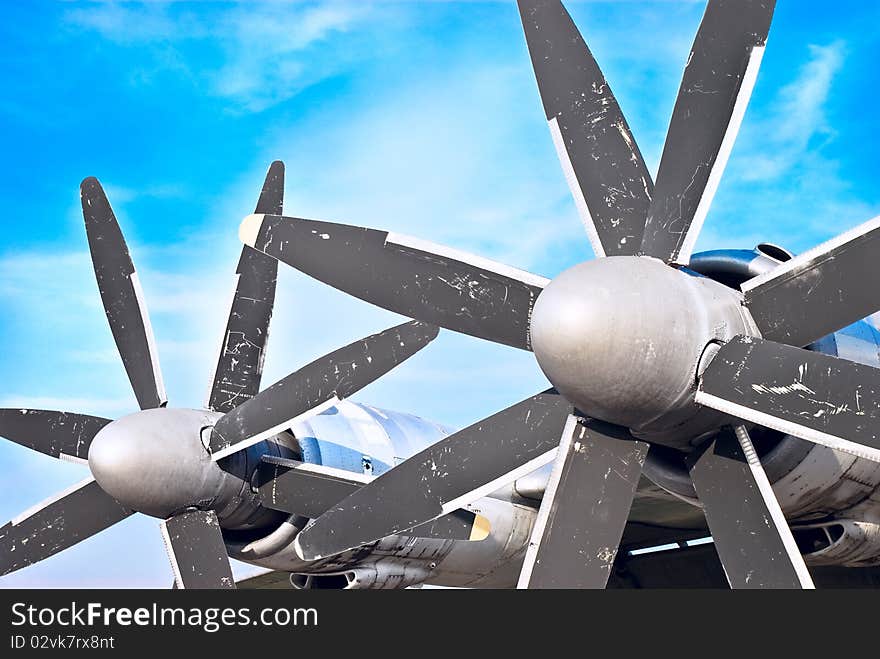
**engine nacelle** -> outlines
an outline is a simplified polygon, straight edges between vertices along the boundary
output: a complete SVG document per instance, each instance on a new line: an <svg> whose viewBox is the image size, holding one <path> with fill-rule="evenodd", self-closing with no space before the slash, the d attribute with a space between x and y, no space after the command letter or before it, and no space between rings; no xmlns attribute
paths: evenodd
<svg viewBox="0 0 880 659"><path fill-rule="evenodd" d="M866 567L880 565L880 526L876 523L843 519L817 524L801 526L791 529L807 564L816 566L831 565L853 567Z"/></svg>
<svg viewBox="0 0 880 659"><path fill-rule="evenodd" d="M425 582L454 586L506 587L515 582L536 513L534 506L517 505L506 500L485 497L468 508L489 520L489 536L480 541L414 538L403 535L389 536L369 545L316 561L303 561L294 551L293 540L308 520L293 516L271 529L251 534L224 533L224 537L230 556L259 566L291 573L291 585L296 588L401 588ZM339 469L378 476L418 450L448 434L447 429L410 415L391 412L343 401L336 407L294 426L296 459Z"/></svg>
<svg viewBox="0 0 880 659"><path fill-rule="evenodd" d="M342 572L313 574L303 573L290 574L290 583L293 588L303 590L327 589L340 590L373 589L400 589L420 584L428 578L431 570L418 563L411 563L388 560L380 560L379 562L362 564Z"/></svg>
<svg viewBox="0 0 880 659"><path fill-rule="evenodd" d="M423 565L386 560L375 563L364 564L343 573L347 583L344 589L399 589L423 583L430 576L431 568Z"/></svg>
<svg viewBox="0 0 880 659"><path fill-rule="evenodd" d="M880 523L880 464L762 428L753 428L753 440L780 504L789 518L807 520L838 516ZM791 257L783 249L770 245L760 245L754 250L720 250L696 254L690 264L691 269L732 287L737 287L744 281L769 270ZM861 321L817 341L807 349L880 368L880 332L868 323ZM651 450L645 465L645 475L668 492L698 505L693 487L679 456L669 452Z"/></svg>

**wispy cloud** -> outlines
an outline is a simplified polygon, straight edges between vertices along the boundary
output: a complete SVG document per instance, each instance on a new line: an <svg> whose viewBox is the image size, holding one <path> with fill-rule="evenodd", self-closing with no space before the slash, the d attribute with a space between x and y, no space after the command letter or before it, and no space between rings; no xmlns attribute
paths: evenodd
<svg viewBox="0 0 880 659"><path fill-rule="evenodd" d="M0 259L0 297L10 310L19 308L23 311L32 311L45 316L49 322L56 318L67 323L68 318L53 311L66 304L90 306L98 304L91 299L97 296L97 287L92 274L88 252L75 252L59 253L53 250L50 258L46 253L35 251L11 253Z"/></svg>
<svg viewBox="0 0 880 659"><path fill-rule="evenodd" d="M69 25L97 32L102 37L115 43L129 45L151 43L157 41L170 39L172 35L184 33L190 34L197 39L201 32L198 28L198 23L192 20L189 14L178 16L176 20L169 14L169 3L149 3L100 2L72 8L66 12L66 18Z"/></svg>
<svg viewBox="0 0 880 659"><path fill-rule="evenodd" d="M185 197L188 191L184 186L178 183L163 183L140 187L127 187L102 183L103 188L112 205L116 206L136 200L148 198L165 200ZM81 213L81 208L78 198L75 210L78 217Z"/></svg>
<svg viewBox="0 0 880 659"><path fill-rule="evenodd" d="M305 56L310 48L318 47L331 35L346 32L374 15L372 3L345 3L317 4L288 1L263 3L239 2L208 13L189 3L110 2L70 9L66 14L68 25L75 29L91 31L118 45L147 50L151 55L132 76L137 83L151 82L159 71L172 72L205 84L211 93L234 102L240 110L257 112L292 97L303 89L337 72L346 62L357 61L356 48L329 49L319 58ZM207 64L188 48L193 45L218 49L223 55Z"/></svg>
<svg viewBox="0 0 880 659"><path fill-rule="evenodd" d="M794 251L802 251L870 218L879 210L864 198L841 173L839 160L831 151L838 133L829 116L833 88L846 60L847 45L844 41L836 40L824 45L809 45L806 49L807 56L792 78L765 101L758 97L753 100L708 220L697 246L701 249L729 246L750 246L763 241L776 242ZM780 55L768 50L767 57Z"/></svg>
<svg viewBox="0 0 880 659"><path fill-rule="evenodd" d="M8 366L15 369L17 377L0 388L4 402L14 406L59 406L67 410L116 416L136 410L136 405L102 307L88 252L53 253L51 258L40 252L23 252L0 259L0 300L17 321L4 327L19 347ZM200 240L165 247L132 245L132 251L145 293L145 300L157 338L161 365L170 396L177 406L200 406L225 321L238 247L231 230L225 249ZM189 257L182 270L175 271L175 259L181 252Z"/></svg>
<svg viewBox="0 0 880 659"><path fill-rule="evenodd" d="M760 153L751 154L749 166L738 172L743 181L766 181L776 179L786 174L803 160L807 154L821 148L822 142L834 138L835 133L826 116L826 107L834 78L843 64L845 56L845 45L841 40L824 46L809 45L809 59L802 67L796 78L779 91L771 112L756 125L756 129L763 137Z"/></svg>
<svg viewBox="0 0 880 659"><path fill-rule="evenodd" d="M344 50L328 51L325 57L307 60L301 56L307 49L322 42L331 34L345 32L371 15L369 3L304 7L295 10L288 3L238 8L228 14L219 29L231 38L227 41L227 63L212 76L216 93L239 102L247 109L256 111L292 97L302 89L336 72L341 64L352 55Z"/></svg>
<svg viewBox="0 0 880 659"><path fill-rule="evenodd" d="M484 62L450 63L447 71L431 71L428 81L414 81L404 88L391 87L380 99L364 99L358 113L352 113L345 99L328 105L321 115L284 128L273 142L272 152L286 157L294 195L288 207L299 215L366 225L409 234L469 251L526 269L561 268L573 258L591 254L550 140L528 69L515 68L489 58Z"/></svg>

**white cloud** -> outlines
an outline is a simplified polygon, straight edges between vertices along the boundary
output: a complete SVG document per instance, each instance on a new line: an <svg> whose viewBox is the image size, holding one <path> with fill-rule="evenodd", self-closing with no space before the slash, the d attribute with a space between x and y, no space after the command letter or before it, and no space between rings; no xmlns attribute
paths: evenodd
<svg viewBox="0 0 880 659"><path fill-rule="evenodd" d="M561 267L569 260L568 251L585 258L591 253L558 163L527 68L505 66L490 59L484 63L452 64L446 71L432 71L403 88L392 88L379 99L366 99L355 114L345 98L329 104L320 115L276 131L272 152L287 158L292 197L287 209L292 213L397 231L479 254L523 268Z"/></svg>
<svg viewBox="0 0 880 659"><path fill-rule="evenodd" d="M321 57L304 57L306 51L336 33L349 31L375 14L372 3L344 3L316 4L297 2L240 2L206 12L188 3L110 2L68 10L66 14L67 23L75 29L91 31L116 44L147 51L150 55L131 75L137 83L150 83L160 71L170 71L188 78L205 81L213 94L234 102L239 110L256 112L292 97L308 86L338 72L345 63L357 61L358 54L353 46L337 50L327 49ZM219 48L224 55L206 68L197 56L189 56L188 46L195 45L204 48Z"/></svg>
<svg viewBox="0 0 880 659"><path fill-rule="evenodd" d="M836 131L831 119L834 83L846 64L846 42L835 40L828 44L807 46L805 59L787 83L763 99L760 79L731 159L697 246L698 250L720 247L750 247L759 242L774 242L796 252L803 251L863 222L877 213L878 207L865 199L841 173L840 162L832 155ZM785 54L769 50L765 58L780 57Z"/></svg>
<svg viewBox="0 0 880 659"><path fill-rule="evenodd" d="M817 140L833 140L834 132L826 116L826 108L834 78L844 63L845 43L838 41L825 46L809 45L809 60L802 67L794 80L779 90L771 112L755 126L762 136L761 153L753 154L748 167L739 171L743 181L765 181L782 177L810 151L822 146Z"/></svg>
<svg viewBox="0 0 880 659"><path fill-rule="evenodd" d="M18 313L31 313L44 318L44 322L69 324L71 317L70 312L88 307L99 308L98 293L88 252L74 252L60 253L52 249L46 252L41 251L12 253L0 258L0 299L4 300L7 310L14 310Z"/></svg>
<svg viewBox="0 0 880 659"><path fill-rule="evenodd" d="M101 183L108 199L115 208L123 204L144 198L163 199L170 199L183 198L188 194L188 190L179 183L160 183L138 188L120 186L112 184ZM81 207L77 199L76 215L81 215Z"/></svg>
<svg viewBox="0 0 880 659"><path fill-rule="evenodd" d="M103 37L116 43L128 45L150 43L158 40L167 39L176 34L188 33L194 36L201 34L194 23L186 17L175 20L168 14L168 3L148 3L101 2L82 7L75 7L66 12L67 22L73 26L94 31Z"/></svg>
<svg viewBox="0 0 880 659"><path fill-rule="evenodd" d="M217 27L218 35L225 43L227 58L225 65L212 76L216 94L238 101L247 110L258 111L293 96L307 86L336 72L350 54L329 49L322 58L306 58L302 56L306 49L319 45L334 33L346 32L373 14L369 4L337 4L296 7L289 4L277 3L266 5L243 5L225 15L221 25Z"/></svg>

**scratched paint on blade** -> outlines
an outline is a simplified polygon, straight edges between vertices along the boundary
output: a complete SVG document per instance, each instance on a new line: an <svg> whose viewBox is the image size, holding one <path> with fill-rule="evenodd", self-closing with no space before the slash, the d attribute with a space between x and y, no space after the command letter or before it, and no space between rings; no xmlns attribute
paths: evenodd
<svg viewBox="0 0 880 659"><path fill-rule="evenodd" d="M246 440L250 441L288 428L293 419L332 400L344 399L372 382L418 352L437 336L438 328L419 322L409 322L360 340L316 360L269 387L250 400L238 406L219 420L212 431L211 440L212 453L216 454Z"/></svg>
<svg viewBox="0 0 880 659"><path fill-rule="evenodd" d="M880 449L880 370L834 357L756 338L737 337L723 347L703 375L700 388L705 393L743 408L769 416L762 424L772 423L772 419L804 428L807 432L804 438L823 443L821 437L808 435L813 431L873 449ZM796 428L791 428L793 434L801 434ZM850 450L843 446L835 447L841 450Z"/></svg>
<svg viewBox="0 0 880 659"><path fill-rule="evenodd" d="M300 551L311 558L329 555L364 544L430 520L469 503L498 488L502 479L515 480L517 471L543 458L557 446L560 431L571 408L570 404L554 390L532 397L443 439L390 470L326 513L299 536Z"/></svg>
<svg viewBox="0 0 880 659"><path fill-rule="evenodd" d="M57 458L83 461L88 459L88 450L92 440L99 430L108 424L111 420L87 415L43 410L19 409L1 409L0 414L0 436L32 449Z"/></svg>
<svg viewBox="0 0 880 659"><path fill-rule="evenodd" d="M653 183L637 145L608 83L581 35L561 3L520 0L519 8L530 55L554 146L583 223L597 256L629 255L635 253L641 241L644 222L653 192Z"/></svg>
<svg viewBox="0 0 880 659"><path fill-rule="evenodd" d="M271 216L265 216L254 244L257 249L334 287L381 307L421 321L519 348L530 349L529 324L532 308L546 280L488 260L441 249L434 251L417 241L395 236L396 244L387 232L319 221Z"/></svg>

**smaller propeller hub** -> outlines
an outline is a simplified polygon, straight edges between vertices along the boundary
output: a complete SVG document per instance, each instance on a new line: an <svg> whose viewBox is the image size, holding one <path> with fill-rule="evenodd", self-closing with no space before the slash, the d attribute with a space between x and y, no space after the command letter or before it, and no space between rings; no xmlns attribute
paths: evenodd
<svg viewBox="0 0 880 659"><path fill-rule="evenodd" d="M531 324L531 344L541 368L556 388L587 415L638 430L652 431L669 428L697 411L693 400L697 366L704 348L714 339L725 340L734 334L746 332L736 293L708 279L686 274L649 257L608 257L583 263L560 274L543 290L535 304Z"/></svg>
<svg viewBox="0 0 880 659"><path fill-rule="evenodd" d="M90 446L88 460L90 469L101 488L128 508L163 519L188 507L208 507L220 496L227 475L211 458L201 439L202 429L213 425L220 415L210 412L182 409L150 409L126 416L105 426L94 438Z"/></svg>

